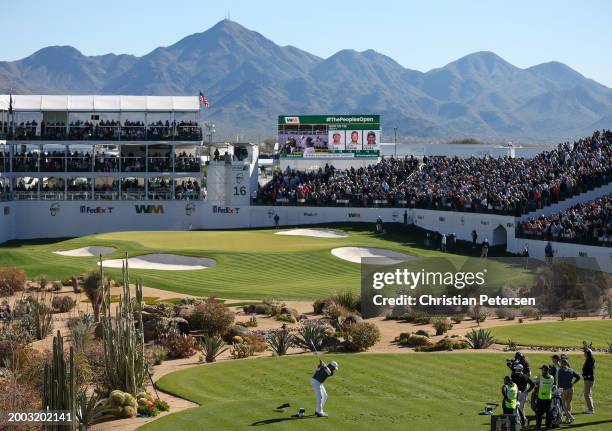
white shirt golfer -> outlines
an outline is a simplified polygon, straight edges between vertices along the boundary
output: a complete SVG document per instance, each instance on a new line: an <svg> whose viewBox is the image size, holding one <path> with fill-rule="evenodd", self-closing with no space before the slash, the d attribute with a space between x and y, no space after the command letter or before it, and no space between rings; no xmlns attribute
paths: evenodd
<svg viewBox="0 0 612 431"><path fill-rule="evenodd" d="M316 416L321 417L327 416L324 410L324 406L328 398L327 393L323 384L326 379L334 374L334 372L338 370L338 366L337 362L333 361L328 365L321 361L316 371L311 380L311 384L316 396L316 405L315 412Z"/></svg>

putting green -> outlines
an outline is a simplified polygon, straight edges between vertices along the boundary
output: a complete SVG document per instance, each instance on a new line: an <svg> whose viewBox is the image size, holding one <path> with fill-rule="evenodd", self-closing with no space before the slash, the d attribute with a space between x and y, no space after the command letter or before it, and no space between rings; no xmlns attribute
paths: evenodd
<svg viewBox="0 0 612 431"><path fill-rule="evenodd" d="M19 267L24 269L31 278L45 273L51 280L69 277L96 268L97 258L60 256L52 252L90 246L116 247L117 251L104 257L109 260L120 257L127 251L132 256L154 253L170 253L208 258L216 260L216 265L205 270L182 271L131 270L132 278L140 277L145 285L196 296L214 295L225 298L244 299L260 299L268 297L309 300L328 295L333 291L349 289L360 291L360 265L333 257L331 250L338 247L367 247L387 249L413 256L450 258L459 267L474 250L467 248L464 255L451 255L418 246L420 239L403 226L389 224L384 235L375 235L370 224L325 225L348 234L346 238L323 238L276 235L273 229L223 231L163 232L118 232L71 239L22 242L11 242L0 246L0 267ZM481 263L489 269L489 280L496 278L508 283L519 283L531 278L531 274L513 265L488 260ZM110 274L119 277L120 270L108 269Z"/></svg>
<svg viewBox="0 0 612 431"><path fill-rule="evenodd" d="M515 324L493 328L492 331L499 343L506 344L509 339L521 345L543 346L550 347L570 347L581 348L583 339L593 343L594 347L599 348L604 348L608 347L608 343L612 343L612 320L600 320L574 321L568 320L559 322L527 324L519 325Z"/></svg>
<svg viewBox="0 0 612 431"><path fill-rule="evenodd" d="M330 418L313 418L297 419L290 417L301 407L305 407L308 415L313 414L314 398L310 384L310 378L317 360L311 355L231 361L195 367L164 376L159 382L159 388L198 403L200 407L162 417L140 428L145 431L154 431L184 429L197 430L247 430L259 426L266 430L384 430L471 431L489 429L489 417L477 415L487 402L500 402L500 389L507 370L503 355L470 353L436 354L391 354L325 355L339 362L340 371L325 384L330 399L325 406ZM612 430L612 356L598 356L598 375L594 395L598 414L594 416L577 414L576 426L593 431ZM582 382L576 386L574 409L577 413L585 407L580 393ZM527 355L533 364L545 363L547 355ZM273 412L275 407L288 401L292 406L283 413ZM578 355L571 355L574 364L580 364Z"/></svg>

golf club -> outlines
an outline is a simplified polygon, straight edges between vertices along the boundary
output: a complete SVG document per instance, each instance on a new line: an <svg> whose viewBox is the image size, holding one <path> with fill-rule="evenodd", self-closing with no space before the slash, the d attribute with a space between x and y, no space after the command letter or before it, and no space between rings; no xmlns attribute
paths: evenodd
<svg viewBox="0 0 612 431"><path fill-rule="evenodd" d="M312 340L310 342L314 352L317 358L324 364L325 364L321 358Z"/></svg>

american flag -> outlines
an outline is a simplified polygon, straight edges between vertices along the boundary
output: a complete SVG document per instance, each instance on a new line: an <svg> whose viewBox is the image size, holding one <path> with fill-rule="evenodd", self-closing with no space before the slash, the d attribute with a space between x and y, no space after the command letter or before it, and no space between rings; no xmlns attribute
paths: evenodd
<svg viewBox="0 0 612 431"><path fill-rule="evenodd" d="M199 95L199 100L205 107L209 107L209 102L208 100L200 90Z"/></svg>

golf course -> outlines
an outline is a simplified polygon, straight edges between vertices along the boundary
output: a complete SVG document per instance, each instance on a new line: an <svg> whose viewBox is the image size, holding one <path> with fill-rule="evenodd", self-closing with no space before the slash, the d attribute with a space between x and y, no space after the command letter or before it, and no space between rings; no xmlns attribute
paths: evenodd
<svg viewBox="0 0 612 431"><path fill-rule="evenodd" d="M508 373L503 355L483 353L433 354L422 353L407 355L395 354L325 355L325 359L339 361L339 372L325 384L330 398L326 408L330 416L326 418L312 417L314 402L309 380L318 360L312 355L264 358L242 361L229 361L186 369L161 378L158 383L161 389L197 403L200 407L162 417L141 428L146 431L183 429L204 430L245 430L259 427L266 430L397 430L416 429L470 431L488 429L490 417L479 415L486 403L499 403L503 376ZM576 422L570 428L598 431L612 430L612 356L600 356L598 380L596 386L598 415L576 414ZM581 412L584 408L580 381L575 391L574 412ZM550 362L549 354L528 354L533 366ZM569 361L576 367L582 362L582 354L572 354ZM306 408L307 417L302 419L292 417L300 407ZM292 404L284 412L275 412L274 408L284 403Z"/></svg>
<svg viewBox="0 0 612 431"><path fill-rule="evenodd" d="M122 258L127 251L131 257L160 253L203 258L214 261L214 265L204 269L176 271L166 271L147 269L131 269L133 278L141 278L144 285L195 296L215 295L222 298L243 299L260 299L272 297L289 300L310 300L327 295L338 290L360 290L360 265L334 256L332 249L353 247L382 249L418 258L433 257L449 259L457 268L464 264L468 256L477 256L479 252L466 247L464 255L443 253L420 245L422 238L399 225L390 225L384 234L376 235L369 224L350 224L317 226L322 229L332 229L345 233L344 237L318 237L277 235L281 230L270 229L221 231L117 232L70 239L9 242L0 246L0 267L18 267L24 269L31 278L45 273L49 279L62 279L96 268L98 258L57 254L57 252L95 246L112 248L116 251L104 256L105 260ZM488 260L482 263L482 268L488 268L488 282L495 284L518 284L532 279L532 274L516 265ZM119 277L121 269L107 269L110 276Z"/></svg>
<svg viewBox="0 0 612 431"><path fill-rule="evenodd" d="M563 321L531 324L525 325L509 325L493 328L492 331L498 343L506 344L510 339L519 345L530 346L552 347L567 348L578 348L582 346L582 341L587 340L593 343L593 348L608 348L610 343L612 343L612 320L589 320L587 321Z"/></svg>

